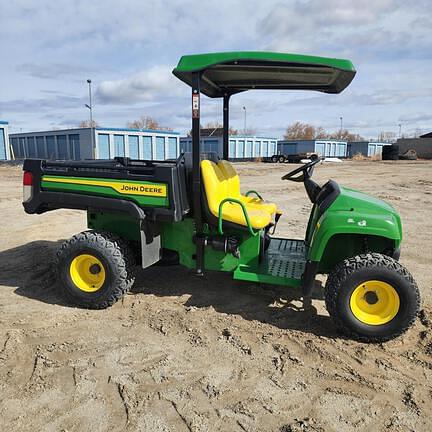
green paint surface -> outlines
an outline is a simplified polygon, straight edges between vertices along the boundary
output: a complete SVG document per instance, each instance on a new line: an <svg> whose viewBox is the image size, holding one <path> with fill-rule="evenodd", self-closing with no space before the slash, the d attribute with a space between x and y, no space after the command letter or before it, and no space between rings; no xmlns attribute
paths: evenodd
<svg viewBox="0 0 432 432"><path fill-rule="evenodd" d="M196 246L193 240L195 233L195 225L192 218L186 218L182 221L174 223L165 223L161 224L162 231L161 236L162 247L168 249L178 252L180 264L190 268L195 268L196 263L195 260ZM225 271L233 271L238 266L239 260L230 254L226 254L215 250L209 246L205 248L204 264L206 270ZM206 229L206 234L211 235L217 235L217 230Z"/></svg>
<svg viewBox="0 0 432 432"><path fill-rule="evenodd" d="M190 72L203 70L217 64L229 63L238 60L260 60L264 62L279 62L295 64L304 64L320 66L326 66L347 71L356 72L351 60L324 57L307 55L271 52L255 51L236 51L234 52L222 52L188 55L182 56L177 66L173 72Z"/></svg>
<svg viewBox="0 0 432 432"><path fill-rule="evenodd" d="M114 233L128 240L141 242L140 231L140 224L138 220L128 215L120 213L113 213L88 211L87 214L87 225L89 229L102 230Z"/></svg>
<svg viewBox="0 0 432 432"><path fill-rule="evenodd" d="M261 235L253 236L246 230L227 230L225 235L234 236L239 240L240 258L235 258L232 254L214 250L211 246L206 246L204 261L206 270L233 272L233 279L277 285L297 287L301 286L301 275L307 260L320 262L319 270L322 274L330 272L338 262L345 258L357 255L364 247L364 239L367 238L369 250L380 252L400 246L402 239L402 228L400 216L392 206L382 200L348 188L340 187L341 192L332 205L320 216L316 207L312 211L305 241L273 238L268 250L260 260ZM161 247L178 252L180 264L189 268L195 268L195 260L196 246L193 240L195 233L194 219L187 217L182 221L170 223L160 222ZM92 229L105 230L116 233L129 240L140 242L139 221L125 215L100 212L88 212L88 227ZM217 228L205 225L204 233L209 237L217 235ZM284 247L285 242L291 242L292 247Z"/></svg>
<svg viewBox="0 0 432 432"><path fill-rule="evenodd" d="M115 183L120 184L124 183L138 185L157 186L162 184L154 182L113 179L78 177L56 176L42 176L41 187L44 190L66 192L91 195L125 199L133 201L142 207L150 206L151 207L169 207L168 186L164 184L162 185L167 187L167 196L163 197L122 193L121 193L109 186L109 183ZM50 181L50 179L58 179L62 180L66 179L72 182L75 180L82 181L99 181L107 184L106 186L102 185L88 185L69 183L57 183L54 181Z"/></svg>
<svg viewBox="0 0 432 432"><path fill-rule="evenodd" d="M300 276L287 278L280 275L275 275L275 272L271 270L269 264L270 257L266 254L263 260L259 260L261 236L254 236L245 230L227 230L225 234L239 238L240 259L235 258L232 254L214 250L210 245L205 248L204 266L206 270L233 272L234 279L271 284L289 286L298 286L302 283ZM180 264L193 269L196 263L194 258L196 251L196 247L193 241L195 231L193 219L187 218L180 222L162 225L162 247L168 249L178 251ZM217 229L207 227L205 231L208 236L217 235ZM287 266L290 264L289 259L285 256L285 262L281 264ZM277 251L273 251L273 257L278 255ZM299 260L305 262L305 255Z"/></svg>
<svg viewBox="0 0 432 432"><path fill-rule="evenodd" d="M311 218L311 224L315 225L309 229L309 248L308 259L315 261L321 261L328 243L335 235L346 235L378 238L391 240L395 248L399 247L402 240L402 228L400 216L392 206L381 200L361 192L340 186L341 193L323 215L319 219ZM340 248L346 253L344 258L349 256L349 245L335 244L335 250L326 252L340 255ZM378 243L374 244L379 247Z"/></svg>
<svg viewBox="0 0 432 432"><path fill-rule="evenodd" d="M192 75L197 72L201 73L200 86L200 92L209 97L215 98L222 97L226 94L234 94L252 89L271 90L311 90L329 93L340 93L350 84L356 73L353 65L350 60L296 54L254 51L239 51L235 52L221 52L183 56L173 71L175 76L190 86L192 85Z"/></svg>

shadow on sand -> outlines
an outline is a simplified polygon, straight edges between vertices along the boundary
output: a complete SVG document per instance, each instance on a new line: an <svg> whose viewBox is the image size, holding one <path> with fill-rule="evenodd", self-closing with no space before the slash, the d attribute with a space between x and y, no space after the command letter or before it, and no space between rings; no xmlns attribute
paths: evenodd
<svg viewBox="0 0 432 432"><path fill-rule="evenodd" d="M305 312L300 306L301 289L243 282L233 280L230 273L216 272L208 272L202 277L197 277L189 270L180 266L155 266L140 271L131 295L151 294L160 297L189 295L184 305L199 308L212 306L218 312L238 315L247 320L256 320L283 329L293 329L313 334L332 337L337 335L329 316L318 315L315 307ZM57 287L54 264L54 256L62 241L37 241L0 252L0 285L16 287L15 294L50 304L69 306L61 296ZM322 300L322 284L317 281L312 295L315 300Z"/></svg>

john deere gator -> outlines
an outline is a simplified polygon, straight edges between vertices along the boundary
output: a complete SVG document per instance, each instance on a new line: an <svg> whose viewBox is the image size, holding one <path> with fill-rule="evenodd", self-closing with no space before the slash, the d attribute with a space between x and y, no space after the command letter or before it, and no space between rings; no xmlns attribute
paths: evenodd
<svg viewBox="0 0 432 432"><path fill-rule="evenodd" d="M239 176L228 158L229 102L232 95L251 90L311 90L326 93L341 93L350 83L357 72L349 60L269 52L226 52L183 56L172 73L191 88L192 153L181 154L176 160L133 160L126 157L107 160L61 161L26 159L24 163L24 208L26 212L39 214L62 208L86 210L88 228L62 244L53 265L57 269L60 289L71 303L85 308L106 308L118 300L132 287L138 267L145 268L162 262L183 265L201 276L207 271L230 272L234 280L297 287L306 311L311 307L311 295L317 274L326 274L325 299L327 309L337 328L350 337L364 341L379 342L393 338L404 332L415 320L420 300L418 288L410 273L398 261L401 249L402 229L400 216L392 206L383 201L355 190L343 187L332 179L320 186L312 178L314 168L323 159L318 157L286 174L281 179L304 183L307 197L313 204L304 239L280 238L273 233L282 214L277 204L266 200L259 191L242 192ZM223 151L221 155L200 152L200 99L202 95L223 100ZM286 187L286 201L290 202L290 189Z"/></svg>

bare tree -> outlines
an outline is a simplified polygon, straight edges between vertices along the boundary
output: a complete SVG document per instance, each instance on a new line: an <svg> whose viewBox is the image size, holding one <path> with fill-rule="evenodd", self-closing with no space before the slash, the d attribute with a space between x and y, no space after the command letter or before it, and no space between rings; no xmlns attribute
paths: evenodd
<svg viewBox="0 0 432 432"><path fill-rule="evenodd" d="M247 129L243 131L244 135L253 136L256 134L256 129L252 128L247 128Z"/></svg>
<svg viewBox="0 0 432 432"><path fill-rule="evenodd" d="M223 124L218 122L209 122L204 125L200 125L200 129L209 131L210 130L213 132L212 135L217 136L222 136L223 126ZM239 131L238 130L231 127L229 129L229 135L236 136L234 135L239 135ZM187 135L188 137L192 136L192 130L190 130Z"/></svg>
<svg viewBox="0 0 432 432"><path fill-rule="evenodd" d="M158 121L149 116L141 116L140 118L131 122L127 123L127 127L130 128L140 129L161 130L172 131L172 129L164 126L160 125Z"/></svg>
<svg viewBox="0 0 432 432"><path fill-rule="evenodd" d="M350 133L348 130L344 129L328 135L328 138L337 139L338 139L351 142L352 141L364 141L365 139L361 135L357 134Z"/></svg>
<svg viewBox="0 0 432 432"><path fill-rule="evenodd" d="M383 131L379 134L378 139L378 141L385 142L392 142L396 141L396 133L393 132Z"/></svg>
<svg viewBox="0 0 432 432"><path fill-rule="evenodd" d="M203 129L213 129L217 130L218 129L222 129L223 131L223 124L219 122L209 122L202 126L200 127ZM238 130L231 127L229 129L229 135L238 135L239 133L239 131Z"/></svg>
<svg viewBox="0 0 432 432"><path fill-rule="evenodd" d="M346 141L361 141L365 139L357 134L350 133L347 129L340 130L334 133L330 133L326 131L323 127L319 126L317 127L313 125L306 123L299 122L295 122L287 128L284 136L285 139L293 140L291 139L301 140L324 139L340 139Z"/></svg>
<svg viewBox="0 0 432 432"><path fill-rule="evenodd" d="M286 139L301 139L308 140L316 138L317 132L317 128L311 124L299 122L298 121L287 127L284 137ZM325 132L322 128L318 128L321 135Z"/></svg>
<svg viewBox="0 0 432 432"><path fill-rule="evenodd" d="M84 120L80 122L79 125L80 128L94 128L99 127L99 125L94 119L91 123L90 120Z"/></svg>

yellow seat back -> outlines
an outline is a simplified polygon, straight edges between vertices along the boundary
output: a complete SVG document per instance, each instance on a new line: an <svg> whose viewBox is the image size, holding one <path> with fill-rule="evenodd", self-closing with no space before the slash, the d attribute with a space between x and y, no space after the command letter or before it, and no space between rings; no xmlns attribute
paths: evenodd
<svg viewBox="0 0 432 432"><path fill-rule="evenodd" d="M217 165L225 176L227 180L228 184L228 192L231 197L240 197L240 179L233 165L229 162L225 160L220 160Z"/></svg>
<svg viewBox="0 0 432 432"><path fill-rule="evenodd" d="M226 179L228 187L228 192L229 196L234 198L239 199L246 204L251 205L258 209L266 211L272 215L278 211L276 204L266 202L261 199L254 196L251 197L242 195L240 188L240 179L233 165L228 161L224 160L220 160L217 165Z"/></svg>
<svg viewBox="0 0 432 432"><path fill-rule="evenodd" d="M210 212L217 216L219 211L219 205L222 200L228 197L228 183L220 168L213 162L209 160L201 160L201 171L203 183L205 188L208 205Z"/></svg>
<svg viewBox="0 0 432 432"><path fill-rule="evenodd" d="M214 216L218 217L220 203L227 198L233 198L238 200L239 194L235 195L232 191L233 187L229 184L232 178L227 178L218 165L209 160L203 160L200 165L201 169L202 179L207 200L209 210ZM251 227L255 229L260 229L268 226L271 221L271 217L270 213L250 206L246 203L242 203L248 216ZM222 209L222 219L243 226L248 226L243 209L238 203L226 202Z"/></svg>

